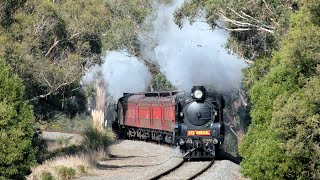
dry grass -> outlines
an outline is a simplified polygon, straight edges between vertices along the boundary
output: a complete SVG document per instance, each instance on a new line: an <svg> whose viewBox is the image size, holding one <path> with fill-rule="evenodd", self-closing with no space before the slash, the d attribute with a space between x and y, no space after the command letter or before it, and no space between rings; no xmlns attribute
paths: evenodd
<svg viewBox="0 0 320 180"><path fill-rule="evenodd" d="M29 180L39 180L43 179L44 172L45 173L50 173L54 178L58 180L63 179L68 179L64 177L63 178L63 174L61 174L61 169L66 168L71 168L75 170L76 172L75 177L77 177L94 174L95 167L97 162L101 159L106 157L106 155L105 151L99 151L87 153L83 153L78 155L71 156L57 157L53 159L45 161L44 163L40 165L33 168L32 169L32 174L31 174L26 178Z"/></svg>
<svg viewBox="0 0 320 180"><path fill-rule="evenodd" d="M46 141L47 149L48 152L52 152L60 149L69 147L73 145L81 145L83 141L83 137L80 136L64 137L61 136L61 137L55 140L48 140Z"/></svg>
<svg viewBox="0 0 320 180"><path fill-rule="evenodd" d="M46 139L47 150L44 156L45 161L41 164L33 168L32 169L32 173L26 179L39 180L49 180L53 179L57 180L64 179L71 179L83 176L86 176L94 174L97 172L97 162L103 159L107 158L107 152L108 148L115 140L115 135L111 129L100 131L98 129L90 127L86 129L82 135L83 136L78 135L70 136L62 135L51 133Z"/></svg>

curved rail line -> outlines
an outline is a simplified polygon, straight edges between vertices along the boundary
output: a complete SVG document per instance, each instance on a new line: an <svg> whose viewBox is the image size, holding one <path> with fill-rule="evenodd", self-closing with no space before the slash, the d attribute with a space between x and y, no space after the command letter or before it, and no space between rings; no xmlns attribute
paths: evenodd
<svg viewBox="0 0 320 180"><path fill-rule="evenodd" d="M209 164L204 168L196 174L189 178L188 179L188 180L192 180L196 178L202 174L206 171L214 164L215 160L213 160L209 163L211 164Z"/></svg>
<svg viewBox="0 0 320 180"><path fill-rule="evenodd" d="M179 164L172 168L150 179L153 180L154 180L162 178L168 175L182 166L187 160L183 160L183 161L179 163ZM209 164L205 166L202 170L198 172L189 178L188 179L188 180L192 180L198 177L206 171L214 164L215 160L212 160Z"/></svg>
<svg viewBox="0 0 320 180"><path fill-rule="evenodd" d="M170 169L150 179L152 180L156 180L161 178L169 174L182 166L186 161L187 160L184 160L182 161L177 165Z"/></svg>

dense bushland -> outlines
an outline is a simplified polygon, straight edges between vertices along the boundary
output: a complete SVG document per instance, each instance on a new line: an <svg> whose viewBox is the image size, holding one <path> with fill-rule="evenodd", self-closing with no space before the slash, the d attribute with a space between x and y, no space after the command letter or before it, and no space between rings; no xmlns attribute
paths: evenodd
<svg viewBox="0 0 320 180"><path fill-rule="evenodd" d="M231 32L228 47L236 53L252 62L251 67L245 70L244 83L252 104L251 114L252 122L240 148L240 153L243 157L242 172L253 179L315 179L320 177L320 69L320 13L320 0L280 1L265 0L243 1L187 1L183 7L176 11L176 21L180 25L182 17L189 17L190 21L194 21L201 12L205 12L207 21L214 27L221 27Z"/></svg>
<svg viewBox="0 0 320 180"><path fill-rule="evenodd" d="M290 31L286 35L281 43L279 52L274 52L273 58L267 59L261 59L255 62L252 69L248 69L249 77L257 76L259 74L263 74L257 79L253 79L249 86L251 87L249 92L253 106L251 111L252 123L244 142L241 147L241 153L244 158L242 165L242 171L254 179L259 179L262 177L266 179L315 179L320 176L320 113L320 23L319 19L320 5L320 1L300 1L300 12L292 14ZM265 74L265 64L269 60L268 70Z"/></svg>
<svg viewBox="0 0 320 180"><path fill-rule="evenodd" d="M134 54L139 52L139 46L137 43L137 36L139 32L139 26L147 15L151 10L151 5L149 1L127 0L90 0L92 1L82 0L78 1L74 0L61 1L39 0L17 0L13 1L1 1L0 16L0 57L4 59L7 63L11 65L14 73L18 74L26 88L26 97L34 107L35 113L37 120L46 120L51 119L57 114L65 114L73 118L78 113L86 110L86 95L81 87L80 80L86 71L91 67L102 63L102 56L106 51L127 49L130 53Z"/></svg>
<svg viewBox="0 0 320 180"><path fill-rule="evenodd" d="M87 95L81 86L80 81L85 72L91 67L102 63L102 55L109 50L120 50L127 49L131 54L139 53L139 46L136 42L140 24L151 10L150 1L142 0L79 0L56 1L48 0L6 0L0 2L0 84L0 160L0 176L21 179L30 172L30 166L35 162L37 150L36 142L33 138L34 134L33 127L35 121L51 121L56 119L80 117L80 113L86 112ZM72 126L77 123L65 123L61 120L64 124Z"/></svg>

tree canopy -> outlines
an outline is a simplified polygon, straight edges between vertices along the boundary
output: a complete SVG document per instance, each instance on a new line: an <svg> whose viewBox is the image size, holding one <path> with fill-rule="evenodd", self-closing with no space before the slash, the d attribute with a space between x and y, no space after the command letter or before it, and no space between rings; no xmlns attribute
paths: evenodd
<svg viewBox="0 0 320 180"><path fill-rule="evenodd" d="M140 51L136 41L139 30L139 25L147 15L150 10L150 5L148 1L140 1L134 0L126 1L102 0L82 1L70 0L66 1L34 0L26 1L4 1L0 14L0 35L0 57L12 66L13 71L21 77L26 88L26 97L34 105L36 114L38 118L48 118L57 112L61 112L73 116L75 113L84 111L85 105L85 98L80 86L80 80L88 68L98 64L102 63L101 55L103 51L110 50L128 49L132 52Z"/></svg>
<svg viewBox="0 0 320 180"><path fill-rule="evenodd" d="M213 28L218 27L223 28L229 31L231 36L230 36L228 45L234 52L243 57L250 60L254 60L257 58L271 55L273 49L277 49L279 41L282 39L283 34L287 32L289 24L289 20L290 12L297 10L297 1L295 0L282 1L272 0L231 0L227 1L223 0L204 0L202 1L193 0L189 1L185 1L184 5L175 12L176 22L179 26L182 26L182 18L187 17L191 23L200 19L199 17L204 16L206 20Z"/></svg>

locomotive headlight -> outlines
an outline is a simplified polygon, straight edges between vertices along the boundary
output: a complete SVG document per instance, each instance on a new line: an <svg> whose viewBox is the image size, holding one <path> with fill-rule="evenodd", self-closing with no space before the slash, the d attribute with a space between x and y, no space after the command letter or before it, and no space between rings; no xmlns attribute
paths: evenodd
<svg viewBox="0 0 320 180"><path fill-rule="evenodd" d="M216 139L213 139L213 144L218 144L220 142Z"/></svg>
<svg viewBox="0 0 320 180"><path fill-rule="evenodd" d="M194 93L194 97L198 99L201 99L203 96L203 92L200 90L195 90Z"/></svg>

